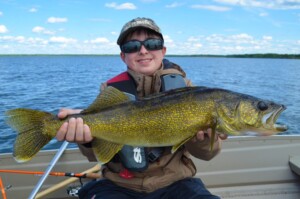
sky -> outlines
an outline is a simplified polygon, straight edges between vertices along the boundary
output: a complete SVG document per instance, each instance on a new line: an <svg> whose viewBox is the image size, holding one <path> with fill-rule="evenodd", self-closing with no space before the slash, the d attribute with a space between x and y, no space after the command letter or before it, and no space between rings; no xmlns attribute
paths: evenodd
<svg viewBox="0 0 300 199"><path fill-rule="evenodd" d="M122 1L116 0L25 0L0 0L0 54L119 54L120 50L116 42L122 26L127 22L136 17L147 17L153 19L161 29L164 37L167 54L187 55L196 54L226 55L235 54L269 53L292 54L300 54L300 0L168 0L126 0Z"/></svg>

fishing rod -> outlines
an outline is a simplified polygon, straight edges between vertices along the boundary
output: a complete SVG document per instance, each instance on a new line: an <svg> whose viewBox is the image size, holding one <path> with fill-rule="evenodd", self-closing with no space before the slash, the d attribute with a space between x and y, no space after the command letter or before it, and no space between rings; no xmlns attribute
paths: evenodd
<svg viewBox="0 0 300 199"><path fill-rule="evenodd" d="M54 176L62 176L69 177L86 178L90 178L92 179L101 178L101 174L95 173L79 173L61 172L50 172L49 175ZM42 175L46 172L38 171L34 171L20 170L16 170L0 169L0 173L8 173L21 174Z"/></svg>
<svg viewBox="0 0 300 199"><path fill-rule="evenodd" d="M64 141L59 149L56 153L52 160L50 162L48 166L45 171L45 172L39 180L38 182L32 191L28 199L34 199L39 190L42 186L45 181L49 175L49 174L56 164L63 153L66 149L69 143L70 142Z"/></svg>
<svg viewBox="0 0 300 199"><path fill-rule="evenodd" d="M4 185L3 184L1 176L0 177L0 187L3 198L3 199L7 199Z"/></svg>

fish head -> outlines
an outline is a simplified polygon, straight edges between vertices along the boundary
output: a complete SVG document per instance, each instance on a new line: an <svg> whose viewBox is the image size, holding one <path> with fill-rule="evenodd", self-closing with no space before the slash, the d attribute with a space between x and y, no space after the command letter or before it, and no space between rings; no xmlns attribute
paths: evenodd
<svg viewBox="0 0 300 199"><path fill-rule="evenodd" d="M287 126L283 124L275 123L280 115L286 108L284 105L278 104L271 101L261 99L246 95L234 94L230 93L229 97L224 100L220 101L217 106L217 113L218 123L217 130L221 132L225 133L229 135L244 135L250 132L252 132L258 135L264 135L262 136L272 135L277 133L282 132L287 130Z"/></svg>
<svg viewBox="0 0 300 199"><path fill-rule="evenodd" d="M236 119L240 122L238 122L242 131L251 131L257 133L257 135L261 135L265 136L274 134L285 131L288 129L286 125L277 123L276 122L281 113L287 108L284 105L275 103L275 102L260 99L252 97L245 99L241 99L238 104L236 111Z"/></svg>

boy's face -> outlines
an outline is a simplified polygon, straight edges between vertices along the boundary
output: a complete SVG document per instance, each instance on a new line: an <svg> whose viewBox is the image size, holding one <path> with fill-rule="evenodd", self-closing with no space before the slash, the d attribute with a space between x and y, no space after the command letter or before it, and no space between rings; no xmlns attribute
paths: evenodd
<svg viewBox="0 0 300 199"><path fill-rule="evenodd" d="M132 53L125 53L121 52L120 55L121 55L121 59L125 62L130 69L136 72L146 75L151 75L159 69L160 69L162 62L166 52L166 47L162 47L164 48L160 50L149 51L142 45L140 51ZM143 31L140 32L134 32L131 37L131 38L127 39L127 41L132 40L136 40L143 41L149 38L161 38L157 36L149 36Z"/></svg>

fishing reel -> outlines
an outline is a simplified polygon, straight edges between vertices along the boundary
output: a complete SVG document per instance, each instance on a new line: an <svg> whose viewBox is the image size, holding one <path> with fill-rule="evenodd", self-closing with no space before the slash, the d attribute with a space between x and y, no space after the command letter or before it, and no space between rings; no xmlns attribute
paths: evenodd
<svg viewBox="0 0 300 199"><path fill-rule="evenodd" d="M71 186L67 188L67 194L70 196L74 197L78 197L78 193L81 188L82 188L82 185L78 185L76 186Z"/></svg>

